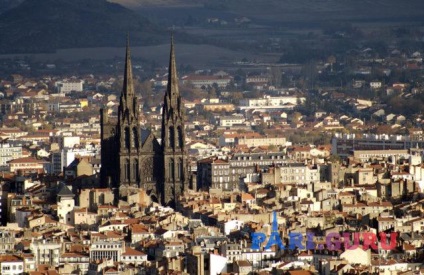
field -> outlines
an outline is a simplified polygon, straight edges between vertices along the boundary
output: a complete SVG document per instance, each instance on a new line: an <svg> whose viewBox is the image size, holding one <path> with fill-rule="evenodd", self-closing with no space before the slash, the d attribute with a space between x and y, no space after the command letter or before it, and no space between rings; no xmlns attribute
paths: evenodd
<svg viewBox="0 0 424 275"><path fill-rule="evenodd" d="M239 61L244 58L253 59L265 62L275 62L278 57L266 55L257 55L238 51L234 51L209 45L176 44L176 56L178 65L191 65L197 68L204 68L210 66L226 66L236 61ZM35 61L48 62L55 62L56 60L71 61L76 61L86 59L111 59L117 57L123 60L125 53L125 48L114 48L107 47L103 48L69 49L58 50L56 53L46 54L22 54L0 55L0 59L5 58L24 57L29 56ZM153 62L159 65L167 66L169 59L169 44L163 45L139 47L132 47L131 53L134 58L139 58L146 61Z"/></svg>
<svg viewBox="0 0 424 275"><path fill-rule="evenodd" d="M209 10L215 10L224 13L229 13L247 16L260 20L279 22L298 22L339 20L360 21L390 21L390 22L410 20L421 21L424 14L424 1L420 0L310 0L110 0L113 2L119 3L131 8L141 10L157 7L165 9L170 7L177 8L205 7Z"/></svg>
<svg viewBox="0 0 424 275"><path fill-rule="evenodd" d="M261 62L273 62L277 61L285 46L296 40L306 43L323 41L329 37L321 37L324 29L345 24L350 26L359 28L365 33L374 31L381 33L395 27L424 26L424 0L263 0L109 0L129 7L158 25L177 29L177 60L179 64L193 65L197 68L219 66L225 66L242 59L255 60ZM64 49L52 54L32 54L33 59L53 62L59 59L70 61L85 59L108 59L116 57L123 57L124 52L123 48L89 48L85 49ZM149 61L154 61L159 64L166 64L168 59L169 44L155 46L137 47L133 49L133 56ZM179 41L178 32L184 32L197 39L193 42L189 40ZM248 24L238 25L233 22L241 16L246 16L252 21ZM227 25L207 24L208 18L217 18L228 23ZM275 39L279 40L279 46L271 49L266 47ZM0 58L11 57L13 55L0 55Z"/></svg>
<svg viewBox="0 0 424 275"><path fill-rule="evenodd" d="M213 40L215 45L225 46L225 42L229 44L234 43L236 47L246 41L263 41L274 38L285 40L296 39L309 33L321 33L324 29L345 25L359 28L364 32L386 30L395 27L424 26L424 0L406 0L402 1L394 0L216 0L190 1L182 0L174 1L170 0L164 1L171 6L155 5L153 1L139 0L131 0L134 4L139 2L140 6L131 6L142 15L147 17L154 22L160 23L170 27L181 28L184 32ZM234 26L235 19L244 15L252 21L247 25ZM217 18L229 24L223 25L206 23L209 18ZM188 21L195 22L190 25ZM114 0L118 2L123 0Z"/></svg>

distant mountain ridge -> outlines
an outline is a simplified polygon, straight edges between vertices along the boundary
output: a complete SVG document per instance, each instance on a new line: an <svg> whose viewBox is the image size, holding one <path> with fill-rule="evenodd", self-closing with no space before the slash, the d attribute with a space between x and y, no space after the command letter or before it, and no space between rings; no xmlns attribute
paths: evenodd
<svg viewBox="0 0 424 275"><path fill-rule="evenodd" d="M3 13L0 17L0 53L27 53L50 52L62 48L73 48L115 46L125 46L125 37L129 31L133 45L151 45L168 41L169 37L167 32L130 10L118 4L108 2L104 0L26 0L21 4Z"/></svg>
<svg viewBox="0 0 424 275"><path fill-rule="evenodd" d="M8 10L13 8L17 6L23 2L25 0L0 0L0 14L7 11Z"/></svg>

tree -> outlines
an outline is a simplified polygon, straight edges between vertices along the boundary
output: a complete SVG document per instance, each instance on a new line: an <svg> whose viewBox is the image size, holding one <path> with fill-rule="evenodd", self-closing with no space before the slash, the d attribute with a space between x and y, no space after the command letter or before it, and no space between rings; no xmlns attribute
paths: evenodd
<svg viewBox="0 0 424 275"><path fill-rule="evenodd" d="M135 80L134 81L134 87L135 91L139 93L143 99L144 98L151 96L153 91L152 88L152 83L148 80L146 80L140 83L139 81Z"/></svg>
<svg viewBox="0 0 424 275"><path fill-rule="evenodd" d="M275 145L269 145L268 147L268 151L273 152L277 152L278 151L278 147Z"/></svg>
<svg viewBox="0 0 424 275"><path fill-rule="evenodd" d="M282 82L282 72L280 67L272 66L270 70L271 78L271 83L273 86L280 87Z"/></svg>
<svg viewBox="0 0 424 275"><path fill-rule="evenodd" d="M184 85L180 86L180 91L183 98L187 100L192 101L196 99L201 99L206 98L208 97L208 93L202 89L194 88L188 85Z"/></svg>
<svg viewBox="0 0 424 275"><path fill-rule="evenodd" d="M318 74L317 67L315 62L312 61L302 66L301 73L301 74L306 81L309 80L310 87L313 87L317 76Z"/></svg>
<svg viewBox="0 0 424 275"><path fill-rule="evenodd" d="M298 123L302 117L302 114L299 112L294 112L291 117L291 121L294 123Z"/></svg>
<svg viewBox="0 0 424 275"><path fill-rule="evenodd" d="M333 64L336 63L336 57L333 55L332 55L328 57L327 62L330 64L331 68L331 72L333 72Z"/></svg>
<svg viewBox="0 0 424 275"><path fill-rule="evenodd" d="M243 93L239 91L235 91L231 93L230 94L229 98L233 104L239 104L240 100L244 98L243 95Z"/></svg>
<svg viewBox="0 0 424 275"><path fill-rule="evenodd" d="M217 95L217 91L215 87L211 87L208 91L208 98L210 99L219 97Z"/></svg>

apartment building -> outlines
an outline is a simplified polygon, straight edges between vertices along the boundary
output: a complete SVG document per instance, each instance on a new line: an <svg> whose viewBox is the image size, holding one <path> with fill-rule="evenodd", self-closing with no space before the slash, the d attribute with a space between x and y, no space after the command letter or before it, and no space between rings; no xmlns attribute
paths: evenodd
<svg viewBox="0 0 424 275"><path fill-rule="evenodd" d="M366 162L370 160L371 159L386 159L390 157L394 157L396 159L404 158L408 160L409 156L408 150L404 149L397 150L393 149L387 149L385 150L354 150L353 153L354 158L361 161L362 162Z"/></svg>
<svg viewBox="0 0 424 275"><path fill-rule="evenodd" d="M22 258L12 255L4 255L0 256L0 273L3 275L14 275L23 274L24 270L24 262Z"/></svg>
<svg viewBox="0 0 424 275"><path fill-rule="evenodd" d="M0 143L0 170L5 171L7 171L9 167L8 162L13 159L21 158L22 156L22 146L20 145L14 145L10 143Z"/></svg>
<svg viewBox="0 0 424 275"><path fill-rule="evenodd" d="M245 118L241 115L234 115L232 116L226 116L220 117L219 122L219 126L224 127L231 127L235 125L239 125L244 123L245 122Z"/></svg>
<svg viewBox="0 0 424 275"><path fill-rule="evenodd" d="M198 161L197 166L197 179L198 189L208 190L208 188L216 188L229 191L239 189L240 180L248 175L253 173L259 169L266 168L275 164L281 164L287 161L283 152L267 152L265 153L237 153L232 155L230 159L226 160L222 160L214 158L210 158Z"/></svg>
<svg viewBox="0 0 424 275"><path fill-rule="evenodd" d="M197 178L198 188L201 189L208 190L208 188L215 188L223 190L230 190L234 187L230 183L229 171L230 165L228 161L219 159L213 157L198 161L198 168Z"/></svg>
<svg viewBox="0 0 424 275"><path fill-rule="evenodd" d="M232 76L225 76L205 75L190 75L182 77L182 84L189 84L197 88L204 88L211 87L214 85L216 85L221 88L225 88L232 80Z"/></svg>
<svg viewBox="0 0 424 275"><path fill-rule="evenodd" d="M22 157L24 158L13 159L8 162L9 166L9 171L13 173L18 172L18 171L24 173L22 174L31 173L44 173L47 166L45 161L36 159L32 157Z"/></svg>
<svg viewBox="0 0 424 275"><path fill-rule="evenodd" d="M304 102L306 100L305 97L289 96L281 96L277 97L265 96L263 98L243 99L240 100L239 109L242 110L249 110L253 109L264 110L272 111L292 109L297 105Z"/></svg>
<svg viewBox="0 0 424 275"><path fill-rule="evenodd" d="M375 134L346 134L336 133L332 139L332 155L338 155L342 157L346 157L350 155L355 151L362 150L385 150L405 150L416 147L423 148L424 146L424 139L420 136L399 135Z"/></svg>
<svg viewBox="0 0 424 275"><path fill-rule="evenodd" d="M279 146L285 146L287 141L285 137L277 136L272 136L274 137L269 136L251 137L246 136L236 137L235 144L238 145L244 145L250 148L250 147L265 146L272 146L270 145Z"/></svg>
<svg viewBox="0 0 424 275"><path fill-rule="evenodd" d="M11 231L6 229L1 229L0 232L0 253L3 254L10 252L14 250L15 241L14 232Z"/></svg>
<svg viewBox="0 0 424 275"><path fill-rule="evenodd" d="M113 261L121 261L122 254L125 252L125 243L122 241L95 241L97 242L93 242L90 246L90 261L102 260L107 259L113 259Z"/></svg>
<svg viewBox="0 0 424 275"><path fill-rule="evenodd" d="M81 92L83 91L83 86L84 82L83 80L79 80L71 81L66 80L62 81L57 81L55 84L56 90L57 88L58 93L64 94L68 93L72 91Z"/></svg>
<svg viewBox="0 0 424 275"><path fill-rule="evenodd" d="M58 266L60 262L60 255L61 245L60 241L52 240L37 240L33 239L30 245L30 248L33 253L35 257L35 261L36 265L44 264L54 266Z"/></svg>

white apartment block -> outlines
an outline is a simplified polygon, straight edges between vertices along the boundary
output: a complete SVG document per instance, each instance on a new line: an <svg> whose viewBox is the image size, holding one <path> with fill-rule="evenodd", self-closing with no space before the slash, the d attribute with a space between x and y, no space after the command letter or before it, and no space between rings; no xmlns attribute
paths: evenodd
<svg viewBox="0 0 424 275"><path fill-rule="evenodd" d="M78 112L82 111L81 103L70 103L52 102L48 102L46 105L48 111L50 112L57 113L61 113Z"/></svg>
<svg viewBox="0 0 424 275"><path fill-rule="evenodd" d="M262 179L264 183L272 183L270 184L283 183L306 184L320 182L321 178L321 174L319 166L306 165L302 163L287 163L269 170L268 172L262 174Z"/></svg>
<svg viewBox="0 0 424 275"><path fill-rule="evenodd" d="M424 148L424 141L422 136L405 135L371 134L351 134L335 133L332 139L332 154L337 155L344 157L351 155L353 151L364 150L406 150L412 148Z"/></svg>
<svg viewBox="0 0 424 275"><path fill-rule="evenodd" d="M22 146L14 146L7 143L3 143L1 144L0 145L0 170L5 171L9 169L9 166L7 162L13 159L21 158L22 156Z"/></svg>
<svg viewBox="0 0 424 275"><path fill-rule="evenodd" d="M359 160L362 162L366 162L370 160L371 159L382 159L391 157L395 157L397 159L403 158L408 159L410 155L409 156L408 150L404 149L394 150L387 149L389 150L354 150L353 153L354 158Z"/></svg>
<svg viewBox="0 0 424 275"><path fill-rule="evenodd" d="M76 157L95 157L99 153L97 148L94 147L90 148L71 149L67 148L60 150L51 152L51 162L50 167L48 173L54 174L58 174L63 172L63 167L66 167L74 161ZM72 139L68 141L72 143Z"/></svg>
<svg viewBox="0 0 424 275"><path fill-rule="evenodd" d="M374 82L370 82L370 87L374 89L377 89L382 87L382 82L378 81L372 81Z"/></svg>
<svg viewBox="0 0 424 275"><path fill-rule="evenodd" d="M142 252L125 246L125 241L97 241L92 243L90 247L90 261L94 262L98 260L112 260L115 262L122 262L128 264L132 264L138 266L147 261L147 254Z"/></svg>
<svg viewBox="0 0 424 275"><path fill-rule="evenodd" d="M43 240L33 240L30 245L30 248L33 253L35 257L35 261L36 265L43 264L51 265L54 266L58 266L60 262L60 256L61 244L60 242L56 242Z"/></svg>
<svg viewBox="0 0 424 275"><path fill-rule="evenodd" d="M76 135L80 136L81 135L100 134L100 123L90 123L86 122L88 123L72 123L68 125L60 125L56 124L55 127L58 131L62 132L62 135L68 135L66 136Z"/></svg>
<svg viewBox="0 0 424 275"><path fill-rule="evenodd" d="M275 146L285 146L287 142L286 138L284 137L270 137L266 136L262 137L248 137L242 136L244 137L239 137L235 139L235 144L238 145L246 145L247 147L268 146L274 145Z"/></svg>
<svg viewBox="0 0 424 275"><path fill-rule="evenodd" d="M93 261L107 259L113 259L113 261L121 261L121 257L125 250L125 243L120 241L99 241L92 243L90 246L90 260Z"/></svg>
<svg viewBox="0 0 424 275"><path fill-rule="evenodd" d="M57 213L59 218L59 222L65 224L73 225L74 224L73 217L73 212L75 204L73 193L72 195L68 195L60 196L60 194L59 193L58 198L59 200L57 204ZM63 187L66 188L68 187Z"/></svg>
<svg viewBox="0 0 424 275"><path fill-rule="evenodd" d="M15 256L9 255L4 255L0 257L0 273L3 275L14 275L23 274L24 272L24 262L22 259Z"/></svg>
<svg viewBox="0 0 424 275"><path fill-rule="evenodd" d="M185 76L181 78L182 82L182 84L189 84L197 88L211 87L215 84L219 87L223 88L227 86L232 80L232 78L228 76L224 76L202 75L188 75L190 76Z"/></svg>
<svg viewBox="0 0 424 275"><path fill-rule="evenodd" d="M235 125L239 125L244 123L245 122L245 118L242 116L238 116L239 115L235 116L224 116L220 118L219 122L219 126L226 127L231 127Z"/></svg>
<svg viewBox="0 0 424 275"><path fill-rule="evenodd" d="M77 80L75 81L59 81L55 83L55 86L58 92L61 93L68 93L72 91L81 92L83 91L83 87L84 81L82 80Z"/></svg>
<svg viewBox="0 0 424 275"><path fill-rule="evenodd" d="M244 99L240 100L239 109L242 110L259 109L268 110L272 110L291 109L300 103L302 103L306 100L305 97L289 96L280 96L278 97L264 96L264 98Z"/></svg>
<svg viewBox="0 0 424 275"><path fill-rule="evenodd" d="M62 136L64 137L60 137L59 142L61 148L72 148L76 146L76 145L80 145L80 137L78 136Z"/></svg>

